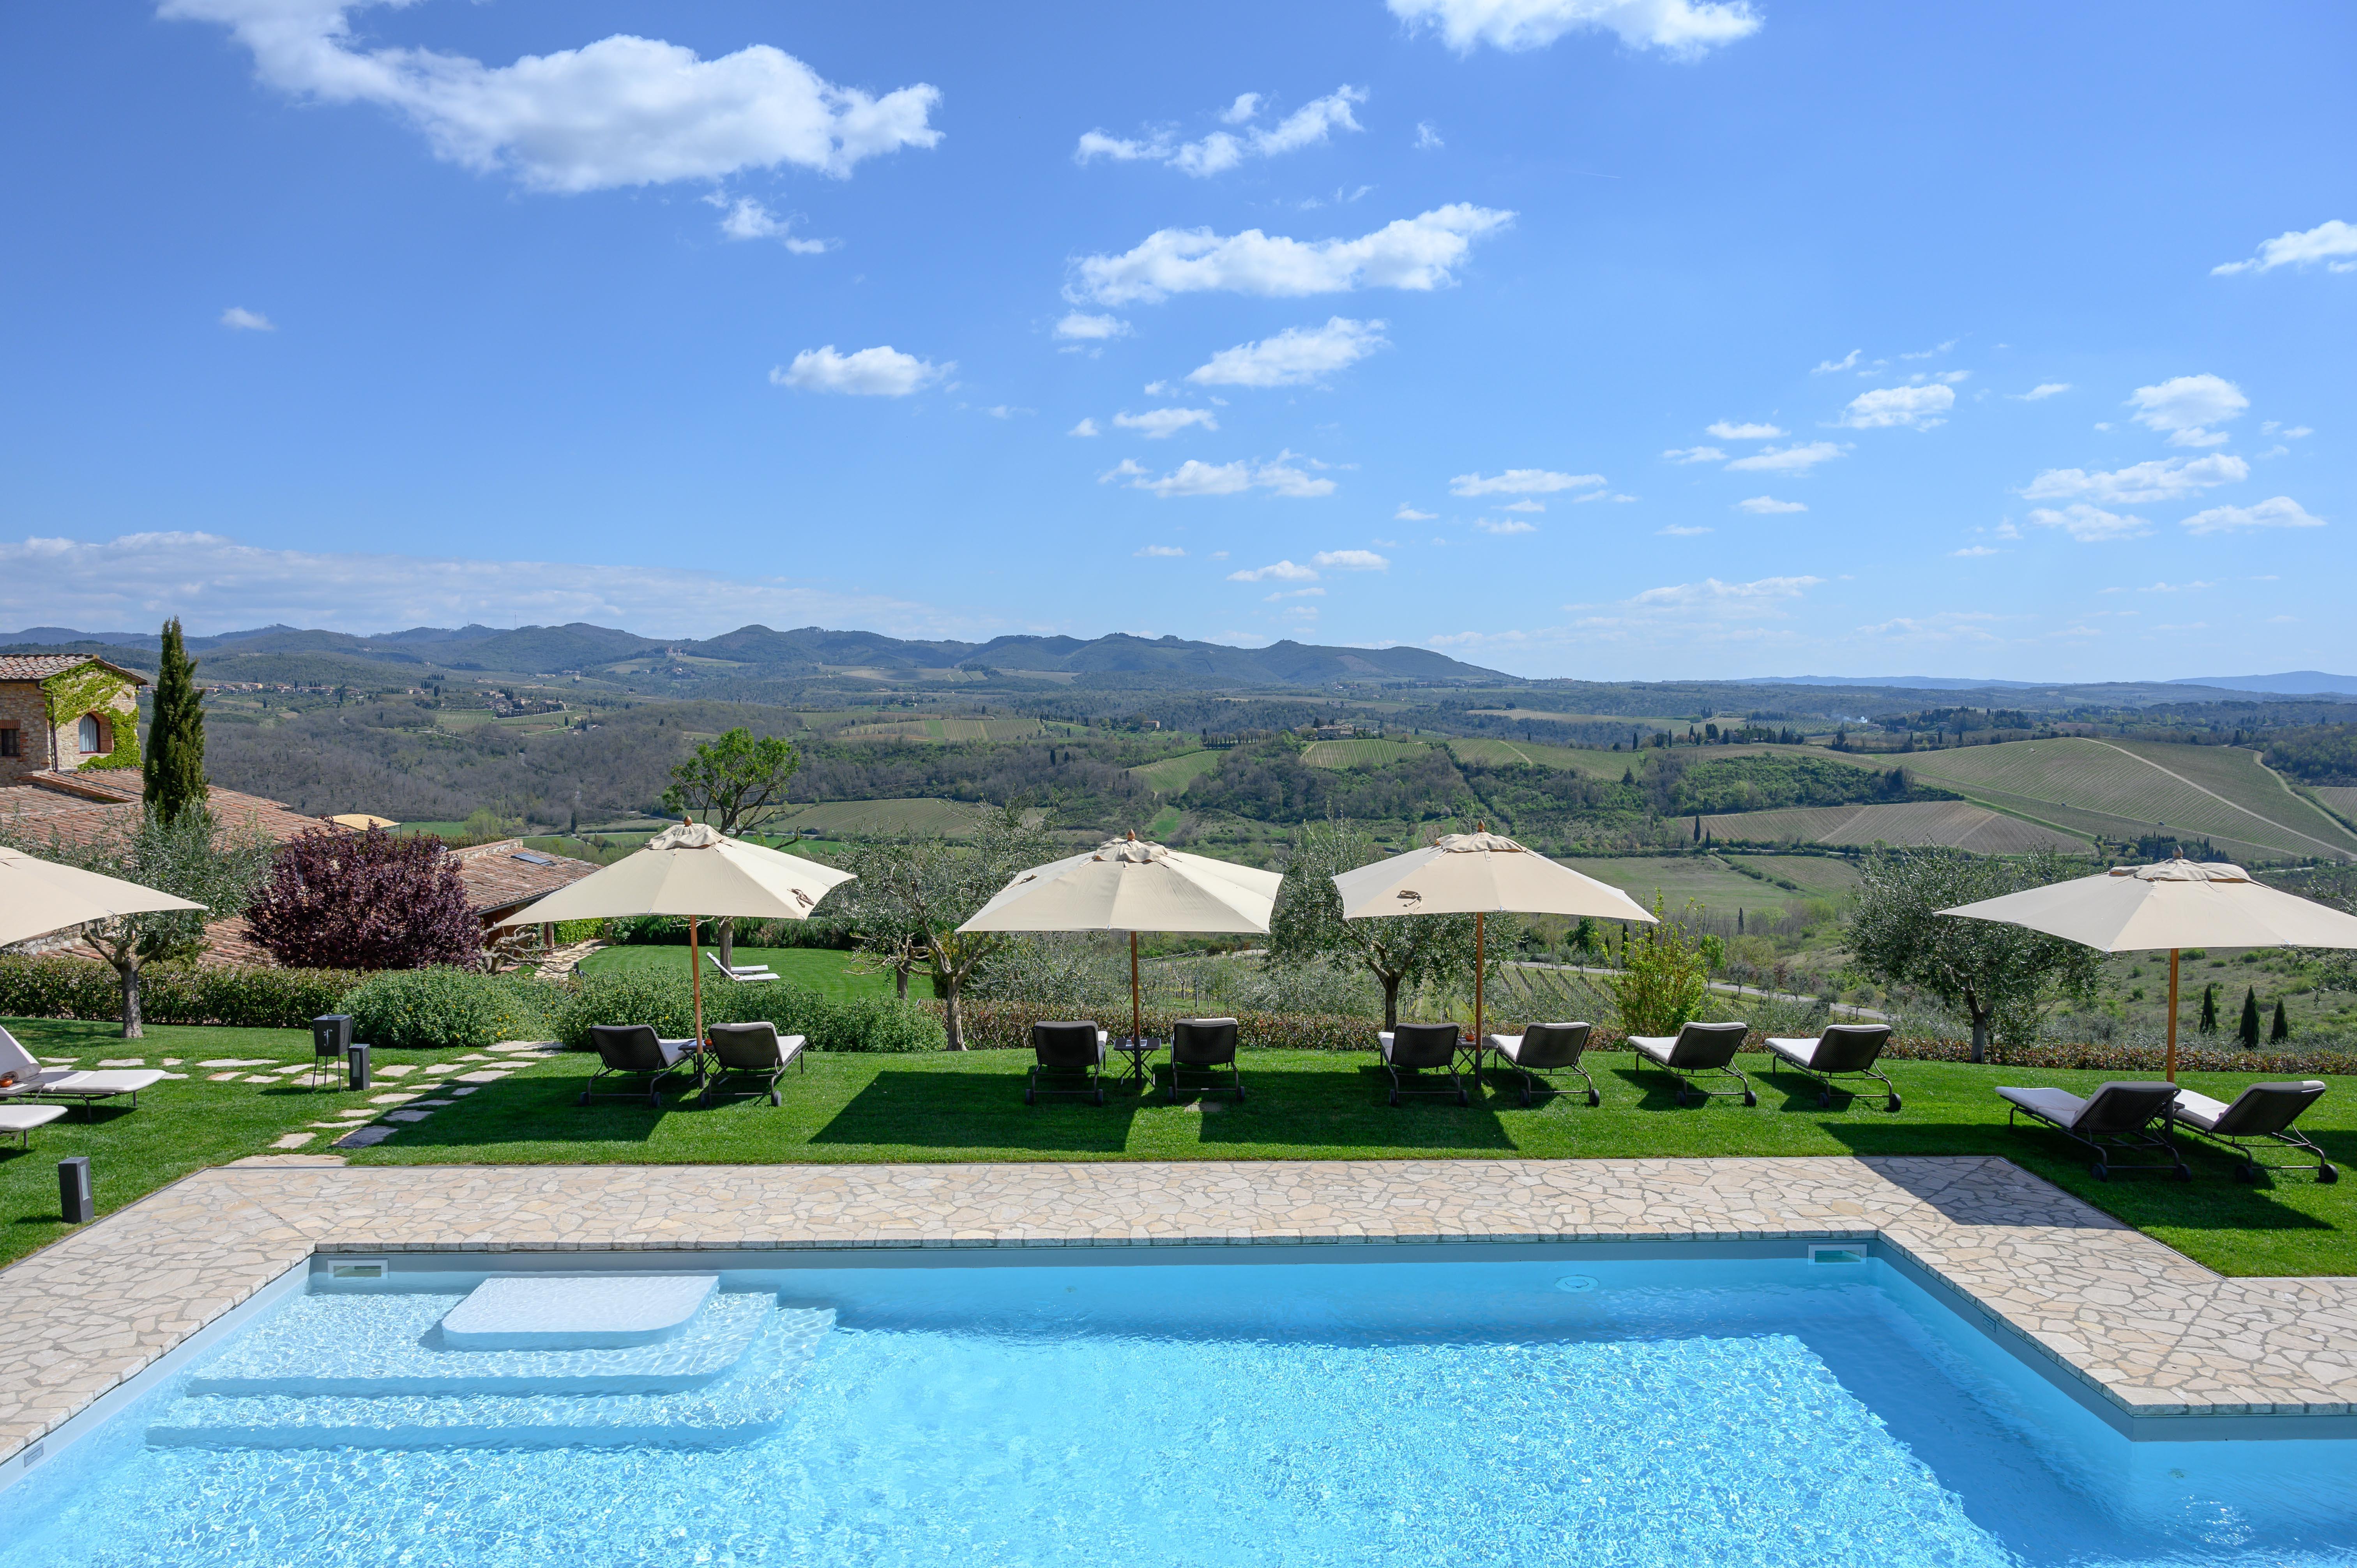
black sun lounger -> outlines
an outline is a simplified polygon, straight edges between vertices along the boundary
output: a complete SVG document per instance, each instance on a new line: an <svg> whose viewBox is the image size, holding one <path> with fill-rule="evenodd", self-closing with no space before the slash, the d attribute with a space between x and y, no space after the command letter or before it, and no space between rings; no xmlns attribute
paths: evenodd
<svg viewBox="0 0 2357 1568"><path fill-rule="evenodd" d="M1631 1048L1677 1077L1676 1102L1683 1107L1690 1095L1702 1100L1714 1096L1739 1096L1746 1106L1757 1106L1757 1097L1744 1075L1730 1064L1748 1036L1749 1025L1741 1022L1701 1023L1688 1022L1675 1036L1627 1036ZM1733 1080L1734 1087L1705 1090L1692 1081L1693 1075L1712 1071Z"/></svg>
<svg viewBox="0 0 2357 1568"><path fill-rule="evenodd" d="M1550 1071L1573 1071L1583 1080L1587 1103L1592 1107L1600 1104L1600 1094L1580 1060L1593 1026L1586 1022L1529 1025L1520 1036L1490 1035L1485 1045L1521 1075L1522 1105L1533 1105L1534 1090L1558 1095L1566 1091L1546 1076Z"/></svg>
<svg viewBox="0 0 2357 1568"><path fill-rule="evenodd" d="M805 1036L799 1035L780 1036L773 1022L710 1025L707 1033L713 1058L711 1075L700 1096L700 1103L708 1106L726 1079L736 1076L760 1083L759 1088L727 1090L730 1097L747 1097L765 1093L773 1107L782 1104L778 1084L787 1067L799 1059L806 1074Z"/></svg>
<svg viewBox="0 0 2357 1568"><path fill-rule="evenodd" d="M2256 1183L2262 1170L2295 1168L2290 1165L2266 1165L2255 1158L2255 1151L2273 1142L2315 1155L2318 1180L2325 1185L2337 1182L2338 1171L2325 1157L2323 1151L2293 1125L2301 1114L2326 1092L2327 1084L2319 1080L2251 1084L2229 1105L2189 1090L2178 1090L2174 1115L2178 1123L2243 1155L2244 1163L2236 1169L2236 1179Z"/></svg>
<svg viewBox="0 0 2357 1568"><path fill-rule="evenodd" d="M1460 1106L1469 1104L1469 1097L1458 1074L1456 1061L1460 1038L1458 1024L1399 1024L1393 1030L1378 1033L1378 1052L1394 1083L1388 1103L1396 1107L1402 1094L1454 1095ZM1426 1069L1437 1069L1447 1073L1448 1088L1424 1088L1415 1075Z"/></svg>
<svg viewBox="0 0 2357 1568"><path fill-rule="evenodd" d="M2061 1089L1997 1087L1996 1092L2009 1103L2008 1123L2024 1112L2056 1128L2092 1154L2091 1172L2099 1180L2107 1180L2112 1170L2170 1170L2179 1181L2192 1176L2169 1136L2172 1109L2179 1091L2167 1082L2108 1081L2084 1100ZM2114 1154L2156 1152L2165 1155L2165 1163L2116 1164Z"/></svg>
<svg viewBox="0 0 2357 1568"><path fill-rule="evenodd" d="M1028 1077L1025 1103L1033 1104L1040 1094L1086 1094L1099 1106L1105 1103L1101 1074L1109 1048L1109 1035L1091 1021L1062 1021L1035 1023L1030 1033L1037 1059ZM1085 1083L1070 1087L1040 1086L1042 1074L1062 1077L1085 1076Z"/></svg>
<svg viewBox="0 0 2357 1568"><path fill-rule="evenodd" d="M658 1105L661 1079L684 1064L694 1041L660 1038L651 1026L592 1026L591 1042L602 1063L585 1086L578 1103L587 1107L595 1099L637 1098L642 1091L650 1106ZM600 1090L599 1082L608 1078L642 1078L643 1088L615 1092Z"/></svg>
<svg viewBox="0 0 2357 1568"><path fill-rule="evenodd" d="M1229 1082L1200 1085L1192 1093L1233 1093L1240 1105L1245 1099L1238 1064L1239 1021L1231 1017L1180 1019L1174 1024L1170 1047L1169 1102L1175 1103L1179 1096L1181 1069L1217 1076L1219 1069L1225 1067Z"/></svg>
<svg viewBox="0 0 2357 1568"><path fill-rule="evenodd" d="M1901 1108L1901 1097L1889 1079L1875 1069L1875 1064L1893 1033L1888 1025L1828 1025L1815 1040L1770 1036L1764 1041L1771 1058L1771 1068L1779 1061L1792 1066L1818 1082L1820 1108L1830 1107L1839 1077L1864 1077L1881 1082L1887 1096L1886 1110L1895 1112ZM1846 1090L1855 1096L1861 1090Z"/></svg>

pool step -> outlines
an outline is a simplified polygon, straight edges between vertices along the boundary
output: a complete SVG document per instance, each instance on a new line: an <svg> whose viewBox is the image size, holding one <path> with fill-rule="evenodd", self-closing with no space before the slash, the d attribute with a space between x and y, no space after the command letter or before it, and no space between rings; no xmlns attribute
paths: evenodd
<svg viewBox="0 0 2357 1568"><path fill-rule="evenodd" d="M193 1391L168 1406L146 1432L150 1444L167 1447L443 1449L462 1447L617 1446L721 1447L754 1441L776 1430L795 1403L806 1369L834 1317L831 1309L774 1309L768 1296L757 1297L764 1311L759 1331L723 1373L692 1387L649 1391L549 1391L533 1378L508 1379L508 1391L455 1391L447 1385L374 1394ZM467 1358L630 1355L663 1347L637 1347L624 1352L471 1352Z"/></svg>

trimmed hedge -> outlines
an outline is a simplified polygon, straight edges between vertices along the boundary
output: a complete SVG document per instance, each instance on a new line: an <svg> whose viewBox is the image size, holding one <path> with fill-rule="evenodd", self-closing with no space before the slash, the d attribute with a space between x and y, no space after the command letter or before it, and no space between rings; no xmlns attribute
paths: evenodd
<svg viewBox="0 0 2357 1568"><path fill-rule="evenodd" d="M492 975L474 970L440 966L421 969L381 972L361 982L343 997L338 1010L353 1015L353 1039L385 1047L487 1047L505 1040L546 1038L551 1016L563 998L558 987L523 974Z"/></svg>
<svg viewBox="0 0 2357 1568"><path fill-rule="evenodd" d="M871 995L842 1005L795 982L785 980L758 985L706 986L704 992L705 1023L772 1021L782 1034L802 1034L813 1050L853 1052L906 1052L942 1048L946 1037L937 1017L918 1004ZM554 1009L553 1036L572 1048L587 1048L590 1027L600 1025L651 1024L662 1037L686 1038L694 1030L693 994L688 978L674 972L638 972L583 976Z"/></svg>
<svg viewBox="0 0 2357 1568"><path fill-rule="evenodd" d="M339 1011L342 997L367 975L354 971L288 969L264 966L204 967L154 965L142 970L142 1015L146 1024L307 1029L312 1017ZM36 956L0 955L0 1015L110 1021L121 1018L120 982L112 966L92 959L48 954Z"/></svg>
<svg viewBox="0 0 2357 1568"><path fill-rule="evenodd" d="M2180 1039L2176 1056L2180 1072L2251 1073L2287 1078L2357 1073L2357 1056L2333 1049L2254 1052L2190 1045ZM2158 1077L2166 1068L2165 1047L2071 1043L1991 1048L1991 1065L2064 1069L2089 1069L2140 1073ZM1899 1058L1934 1061L1967 1061L1971 1056L1967 1041L1921 1038L1894 1038L1886 1053Z"/></svg>

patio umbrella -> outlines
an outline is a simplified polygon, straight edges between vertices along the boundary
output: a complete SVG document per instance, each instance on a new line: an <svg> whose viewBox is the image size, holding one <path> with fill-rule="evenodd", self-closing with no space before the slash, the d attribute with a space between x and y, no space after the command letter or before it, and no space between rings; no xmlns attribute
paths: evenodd
<svg viewBox="0 0 2357 1568"><path fill-rule="evenodd" d="M2176 1068L2179 950L2189 947L2243 948L2281 946L2357 948L2357 917L2266 886L2233 864L2190 862L2180 855L2169 861L2139 867L2125 867L1940 911L1943 915L2020 925L2107 952L2169 951L2167 1075L2174 1082Z"/></svg>
<svg viewBox="0 0 2357 1568"><path fill-rule="evenodd" d="M526 925L589 918L643 916L686 918L696 1040L702 1041L701 975L696 921L707 918L806 919L822 897L854 874L726 836L708 825L686 822L663 830L635 853L556 891L510 916L501 925Z"/></svg>
<svg viewBox="0 0 2357 1568"><path fill-rule="evenodd" d="M1441 835L1433 844L1334 876L1346 919L1400 915L1474 914L1476 937L1476 1010L1473 1039L1477 1049L1484 1037L1483 950L1486 913L1553 914L1655 923L1655 917L1621 890L1562 865L1509 838L1477 827L1473 833Z"/></svg>
<svg viewBox="0 0 2357 1568"><path fill-rule="evenodd" d="M1133 832L1125 838L1106 841L1096 850L1023 871L960 928L960 931L1121 931L1128 933L1133 998L1133 1040L1143 1039L1137 945L1138 932L1266 933L1282 875L1139 841Z"/></svg>
<svg viewBox="0 0 2357 1568"><path fill-rule="evenodd" d="M0 846L0 947L93 921L138 913L202 910L207 907L136 884L45 860Z"/></svg>

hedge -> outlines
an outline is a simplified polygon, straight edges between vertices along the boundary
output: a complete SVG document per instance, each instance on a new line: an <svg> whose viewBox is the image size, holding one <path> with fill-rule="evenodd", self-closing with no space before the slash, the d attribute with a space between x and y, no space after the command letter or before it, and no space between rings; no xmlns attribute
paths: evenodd
<svg viewBox="0 0 2357 1568"><path fill-rule="evenodd" d="M942 1048L946 1039L938 1019L919 1004L872 996L839 1005L798 982L784 980L755 985L708 986L704 989L705 1024L759 1021L774 1022L781 1034L802 1034L813 1050L906 1052ZM693 994L688 978L676 972L640 971L585 976L566 992L553 1015L553 1036L570 1047L587 1048L592 1026L651 1024L662 1037L686 1038L694 1030Z"/></svg>
<svg viewBox="0 0 2357 1568"><path fill-rule="evenodd" d="M353 971L287 969L266 966L206 967L154 964L142 970L142 1016L148 1024L307 1028L312 1017L339 1011L342 997L367 975ZM112 966L92 959L49 954L34 956L0 955L0 1015L112 1021L121 1018L121 982Z"/></svg>
<svg viewBox="0 0 2357 1568"><path fill-rule="evenodd" d="M440 966L409 970L386 971L369 976L342 998L339 1010L352 1015L354 1039L387 1047L483 1047L506 1040L546 1038L551 1017L564 998L558 987L522 972L497 976L471 969Z"/></svg>

